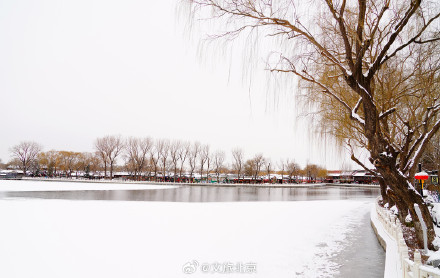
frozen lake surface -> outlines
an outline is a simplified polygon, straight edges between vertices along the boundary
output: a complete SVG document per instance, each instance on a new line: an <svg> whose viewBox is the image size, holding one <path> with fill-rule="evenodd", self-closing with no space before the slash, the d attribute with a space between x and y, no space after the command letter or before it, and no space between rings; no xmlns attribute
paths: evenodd
<svg viewBox="0 0 440 278"><path fill-rule="evenodd" d="M178 188L139 190L122 190L50 192L39 191L2 192L0 198L0 277L196 277L382 277L384 253L370 228L368 214L374 199L379 193L374 189L333 188L305 189L298 190L269 188L209 188ZM137 202L127 200L142 200Z"/></svg>

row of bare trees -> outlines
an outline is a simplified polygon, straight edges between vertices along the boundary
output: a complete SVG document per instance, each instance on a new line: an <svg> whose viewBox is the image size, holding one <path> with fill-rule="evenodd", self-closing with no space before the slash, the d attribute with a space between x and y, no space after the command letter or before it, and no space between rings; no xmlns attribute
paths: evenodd
<svg viewBox="0 0 440 278"><path fill-rule="evenodd" d="M231 151L232 164L226 163L226 154L223 150L211 151L210 145L205 145L198 142L193 143L186 141L162 139L154 139L150 137L139 138L131 137L125 139L120 136L107 136L95 139L95 153L50 150L44 153L40 144L33 142L23 142L10 149L13 159L9 164L18 167L25 172L31 172L38 175L70 177L74 174L82 173L88 176L103 171L105 177L113 178L115 171L125 171L136 180L147 178L151 180L163 179L166 174L171 181L192 180L197 172L201 179L209 179L208 174L215 174L218 181L222 173L231 173L236 174L238 180L245 176L252 177L255 181L261 175L268 175L270 180L272 174L278 173L292 180L298 176L325 177L326 170L315 165L309 165L303 169L292 160L281 160L277 163L273 163L271 159L265 157L260 153L247 160L241 148L236 148Z"/></svg>
<svg viewBox="0 0 440 278"><path fill-rule="evenodd" d="M269 180L271 179L271 174L280 174L282 180L286 176L290 182L297 179L300 177L304 177L310 181L314 181L318 178L324 179L327 175L327 171L326 169L315 164L308 164L303 168L299 167L301 166L293 160L287 159L282 159L277 163L274 164L271 159L265 157L261 154L257 154L252 158L247 160L244 164L244 175L253 177L253 179L257 179L259 175L263 174L267 175Z"/></svg>
<svg viewBox="0 0 440 278"><path fill-rule="evenodd" d="M296 163L291 160L281 160L278 164L274 165L269 158L265 158L262 154L257 154L253 158L245 160L244 153L241 148L236 148L232 150L232 163L229 167L226 164L226 155L224 151L219 150L212 152L209 145L204 145L198 142L192 143L188 141L161 139L154 140L150 137L140 138L131 137L125 140L117 136L107 136L102 138L98 138L95 143L95 147L104 165L104 171L106 171L106 165L110 165L110 177L112 177L112 168L118 155L121 154L125 162L125 170L132 174L136 179L140 179L145 172L156 178L159 174L172 173L170 177L173 181L181 180L185 173L189 174L191 180L197 171L202 178L212 173L216 175L218 180L221 173L232 173L236 174L238 179L248 176L252 176L256 180L258 176L265 173L269 176L274 173L279 173L282 175L287 175L291 179L300 175L307 176L314 180L318 177L325 177L326 173L325 169L316 165L308 165L303 169Z"/></svg>
<svg viewBox="0 0 440 278"><path fill-rule="evenodd" d="M158 172L163 176L167 171L172 173L172 180L181 180L185 172L189 173L192 178L197 170L202 177L205 172L207 176L212 171L219 176L225 169L225 153L222 151L210 152L210 145L203 145L198 142L192 143L186 141L162 139L155 140L150 137L142 138L129 137L125 142L125 147L122 155L125 162L126 170L139 180L143 172L151 173L153 177L158 177ZM111 161L108 154L111 150L116 148L107 147L109 148L103 148L102 157L110 163ZM98 138L96 142L106 141L121 142L120 138L116 139L112 136L108 136L103 138ZM104 144L105 146L111 144Z"/></svg>

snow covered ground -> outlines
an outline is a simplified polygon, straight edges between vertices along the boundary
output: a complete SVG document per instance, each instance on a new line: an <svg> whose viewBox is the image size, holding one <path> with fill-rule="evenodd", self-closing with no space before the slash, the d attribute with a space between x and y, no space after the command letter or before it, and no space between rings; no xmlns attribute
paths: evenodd
<svg viewBox="0 0 440 278"><path fill-rule="evenodd" d="M15 200L0 200L0 277L42 277L46 278L89 277L137 277L141 278L156 277L332 277L337 274L339 265L332 259L344 246L343 240L360 224L362 216L369 212L371 201L312 201L278 202L190 203L104 201L30 200Z"/></svg>
<svg viewBox="0 0 440 278"><path fill-rule="evenodd" d="M43 191L88 190L126 190L133 189L131 190L141 189L145 190L150 189L163 189L176 188L177 186L157 184L147 184L135 183L99 182L69 181L64 181L48 180L44 181L32 180L0 180L0 191Z"/></svg>

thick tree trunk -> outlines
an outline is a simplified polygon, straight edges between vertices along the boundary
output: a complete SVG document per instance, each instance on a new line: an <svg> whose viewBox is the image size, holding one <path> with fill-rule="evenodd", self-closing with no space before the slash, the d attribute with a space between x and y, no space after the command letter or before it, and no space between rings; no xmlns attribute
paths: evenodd
<svg viewBox="0 0 440 278"><path fill-rule="evenodd" d="M23 174L26 178L26 170L27 172L26 162L23 162L22 165Z"/></svg>
<svg viewBox="0 0 440 278"><path fill-rule="evenodd" d="M383 179L379 179L379 182L380 188L383 204L390 203L390 199L387 193L387 186L384 180Z"/></svg>
<svg viewBox="0 0 440 278"><path fill-rule="evenodd" d="M403 224L408 210L414 223L415 231L419 248L423 248L423 233L420 222L415 211L414 204L418 204L422 214L423 219L427 227L428 244L428 248L433 249L432 241L435 239L435 232L432 219L429 211L421 195L412 187L404 176L394 167L378 167L378 170L382 175L386 184L390 187L389 195L399 209L399 218Z"/></svg>
<svg viewBox="0 0 440 278"><path fill-rule="evenodd" d="M380 174L384 182L381 186L382 197L385 199L389 198L399 208L399 218L403 224L408 209L414 224L418 246L423 249L423 232L418 218L413 205L417 203L420 208L424 222L426 222L428 238L428 248L433 249L432 241L435 239L435 233L431 216L427 207L423 199L420 195L409 182L402 172L397 167L397 158L399 154L388 142L382 132L379 118L379 114L373 101L374 93L371 87L370 80L361 79L357 81L349 78L346 82L363 98L364 128L364 134L368 141L367 148L371 155L370 160ZM411 172L408 176L411 177Z"/></svg>

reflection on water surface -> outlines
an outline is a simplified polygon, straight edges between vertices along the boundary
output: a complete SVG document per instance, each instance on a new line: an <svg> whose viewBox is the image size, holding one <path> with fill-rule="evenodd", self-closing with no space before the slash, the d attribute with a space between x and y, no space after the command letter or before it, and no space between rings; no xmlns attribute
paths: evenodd
<svg viewBox="0 0 440 278"><path fill-rule="evenodd" d="M39 191L17 192L6 192L0 193L0 198L31 198L54 199L83 200L108 200L131 201L156 201L179 202L230 202L253 201L295 201L320 200L370 199L377 197L380 193L379 188L355 188L331 186L325 186L305 188L264 188L242 187L223 187L201 186L185 186L177 188L145 190L96 190L74 191Z"/></svg>

